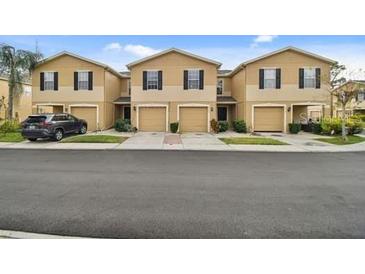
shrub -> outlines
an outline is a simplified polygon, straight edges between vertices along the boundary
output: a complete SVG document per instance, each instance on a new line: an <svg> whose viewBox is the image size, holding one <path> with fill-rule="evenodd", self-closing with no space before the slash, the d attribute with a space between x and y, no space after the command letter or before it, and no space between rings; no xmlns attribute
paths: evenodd
<svg viewBox="0 0 365 274"><path fill-rule="evenodd" d="M342 125L342 121L340 118L333 118L329 119L323 119L321 122L322 133L328 135L337 134L341 133Z"/></svg>
<svg viewBox="0 0 365 274"><path fill-rule="evenodd" d="M347 120L346 125L347 129L347 133L350 135L357 134L362 132L362 123L360 119L351 119L351 118Z"/></svg>
<svg viewBox="0 0 365 274"><path fill-rule="evenodd" d="M210 122L210 124L211 128L214 133L218 133L219 131L219 126L218 122L214 119L213 118Z"/></svg>
<svg viewBox="0 0 365 274"><path fill-rule="evenodd" d="M228 122L226 121L219 121L218 124L219 132L224 132L228 130L229 126Z"/></svg>
<svg viewBox="0 0 365 274"><path fill-rule="evenodd" d="M322 130L321 123L313 123L311 127L312 127L312 132L315 134L321 134L322 132Z"/></svg>
<svg viewBox="0 0 365 274"><path fill-rule="evenodd" d="M115 130L119 132L131 132L132 130L132 129L131 125L130 120L126 119L118 119L117 121L116 119L115 126Z"/></svg>
<svg viewBox="0 0 365 274"><path fill-rule="evenodd" d="M246 133L247 131L247 129L246 124L244 120L234 120L233 123L233 128L235 132L242 133Z"/></svg>
<svg viewBox="0 0 365 274"><path fill-rule="evenodd" d="M301 124L297 123L289 123L289 132L293 134L297 134L301 129Z"/></svg>
<svg viewBox="0 0 365 274"><path fill-rule="evenodd" d="M361 122L365 122L365 114L356 114L351 117L349 118L353 119L357 119L363 121Z"/></svg>
<svg viewBox="0 0 365 274"><path fill-rule="evenodd" d="M172 122L174 123L170 123L170 129L172 133L176 133L178 131L179 123L180 122Z"/></svg>
<svg viewBox="0 0 365 274"><path fill-rule="evenodd" d="M0 126L0 131L1 133L5 133L16 132L21 128L19 122L15 120L5 120Z"/></svg>

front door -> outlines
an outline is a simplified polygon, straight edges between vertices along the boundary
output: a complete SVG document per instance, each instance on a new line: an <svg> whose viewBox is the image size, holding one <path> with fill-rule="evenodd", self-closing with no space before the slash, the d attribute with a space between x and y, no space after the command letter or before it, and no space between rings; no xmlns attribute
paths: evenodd
<svg viewBox="0 0 365 274"><path fill-rule="evenodd" d="M227 121L227 107L218 107L218 121Z"/></svg>
<svg viewBox="0 0 365 274"><path fill-rule="evenodd" d="M124 109L124 119L126 119L130 120L131 116L131 110L130 106L125 106Z"/></svg>

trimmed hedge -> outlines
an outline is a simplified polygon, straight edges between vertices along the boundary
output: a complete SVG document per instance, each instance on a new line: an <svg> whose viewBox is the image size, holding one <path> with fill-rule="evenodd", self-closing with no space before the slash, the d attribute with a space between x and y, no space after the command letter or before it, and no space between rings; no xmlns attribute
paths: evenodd
<svg viewBox="0 0 365 274"><path fill-rule="evenodd" d="M301 124L299 123L289 123L289 132L293 134L297 134L301 129Z"/></svg>
<svg viewBox="0 0 365 274"><path fill-rule="evenodd" d="M229 126L228 122L226 121L219 121L218 124L219 132L224 132L228 130Z"/></svg>
<svg viewBox="0 0 365 274"><path fill-rule="evenodd" d="M233 128L235 132L242 133L246 133L247 131L247 129L246 124L244 120L234 120L233 123Z"/></svg>
<svg viewBox="0 0 365 274"><path fill-rule="evenodd" d="M5 120L0 126L0 131L1 133L5 133L18 132L21 128L21 126L18 121L14 120Z"/></svg>
<svg viewBox="0 0 365 274"><path fill-rule="evenodd" d="M131 132L132 130L132 128L130 120L126 119L117 119L115 123L115 130L119 132Z"/></svg>
<svg viewBox="0 0 365 274"><path fill-rule="evenodd" d="M179 125L179 122L172 122L174 123L170 123L170 129L172 133L177 133Z"/></svg>

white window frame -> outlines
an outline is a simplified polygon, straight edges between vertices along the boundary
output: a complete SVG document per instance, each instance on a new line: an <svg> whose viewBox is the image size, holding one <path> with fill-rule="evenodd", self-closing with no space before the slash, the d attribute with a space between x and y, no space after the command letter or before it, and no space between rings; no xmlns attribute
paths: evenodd
<svg viewBox="0 0 365 274"><path fill-rule="evenodd" d="M275 89L276 87L276 68L263 68L264 70L264 89ZM267 77L269 76L267 72L268 71L273 71L273 76L270 78Z"/></svg>
<svg viewBox="0 0 365 274"><path fill-rule="evenodd" d="M147 90L158 90L158 70L148 70L146 71L147 75ZM153 77L149 75L153 73L154 74L156 74ZM149 79L149 77L151 78L153 79ZM151 85L151 89L150 87Z"/></svg>
<svg viewBox="0 0 365 274"><path fill-rule="evenodd" d="M55 91L54 73L53 71L52 71L47 71L42 73L44 73L44 91ZM51 80L47 80L47 76L49 76L52 75Z"/></svg>
<svg viewBox="0 0 365 274"><path fill-rule="evenodd" d="M222 79L218 79L217 82L217 95L222 95L224 91L224 80ZM219 82L221 82L221 86L220 89L221 87L221 92L219 93L218 94Z"/></svg>
<svg viewBox="0 0 365 274"><path fill-rule="evenodd" d="M365 101L365 90L360 90L357 97L357 102L361 102L360 103L364 101ZM360 99L360 94L362 97L361 101Z"/></svg>
<svg viewBox="0 0 365 274"><path fill-rule="evenodd" d="M302 68L304 69L303 78L303 88L311 89L316 88L316 68L308 67L306 68ZM311 77L306 77L306 71L310 71L308 70L313 71L313 76ZM308 81L311 81L311 83L309 86Z"/></svg>
<svg viewBox="0 0 365 274"><path fill-rule="evenodd" d="M188 69L188 90L199 90L200 84L200 69ZM192 88L191 85L193 82L194 84L194 86ZM195 86L196 84L196 88Z"/></svg>
<svg viewBox="0 0 365 274"><path fill-rule="evenodd" d="M89 88L89 71L77 71L78 75L78 90L88 90ZM81 79L80 75L83 74L87 75L86 76L86 80L82 80L81 82L80 78ZM83 86L83 84L84 86L86 81L86 87ZM81 85L79 84L82 83Z"/></svg>

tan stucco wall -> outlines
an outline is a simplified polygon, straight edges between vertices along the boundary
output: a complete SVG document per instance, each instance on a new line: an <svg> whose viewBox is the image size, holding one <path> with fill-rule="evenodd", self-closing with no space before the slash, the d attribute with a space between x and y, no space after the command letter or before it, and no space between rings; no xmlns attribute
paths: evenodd
<svg viewBox="0 0 365 274"><path fill-rule="evenodd" d="M104 68L88 62L69 56L62 56L37 67L33 72L33 78L32 82L33 90L33 102L60 102L64 101L83 102L87 101L96 102L104 101L104 79L105 77ZM83 90L74 91L74 72L79 70L88 70L93 71L93 91ZM45 72L48 71L58 72L59 84L58 91L40 91L40 72Z"/></svg>
<svg viewBox="0 0 365 274"><path fill-rule="evenodd" d="M215 65L175 52L172 52L134 66L131 68L132 92L131 100L135 102L145 101L150 102L157 101L161 102L180 101L195 101L197 102L216 101L216 92L217 70ZM204 90L183 90L183 71L187 69L204 69ZM162 70L163 74L163 89L154 91L148 90L143 92L143 70Z"/></svg>
<svg viewBox="0 0 365 274"><path fill-rule="evenodd" d="M105 127L108 128L113 127L115 120L115 106L112 102L122 95L122 79L120 78L108 71L105 71L105 103L104 107Z"/></svg>
<svg viewBox="0 0 365 274"><path fill-rule="evenodd" d="M31 109L32 101L31 103L32 94L31 96L32 90L32 89L31 85L23 85L23 93L18 95L14 99L14 116L15 118L17 113L20 122L26 119L28 115L32 114L32 107ZM8 104L8 99L7 101L9 89L8 86L8 81L4 79L0 79L0 97L4 96L5 98L5 103ZM5 119L5 109L2 108L0 111L0 119Z"/></svg>
<svg viewBox="0 0 365 274"><path fill-rule="evenodd" d="M231 92L232 96L237 102L237 119L246 119L245 114L245 103L246 79L246 75L245 70L241 70L233 76L232 75L231 82Z"/></svg>
<svg viewBox="0 0 365 274"><path fill-rule="evenodd" d="M231 90L232 83L232 79L228 77L218 77L218 80L223 80L223 91L222 95L217 95L220 96L230 96L232 95Z"/></svg>
<svg viewBox="0 0 365 274"><path fill-rule="evenodd" d="M121 82L121 92L120 96L125 97L129 97L130 95L128 91L128 83L130 80L130 78L124 78L120 80Z"/></svg>

